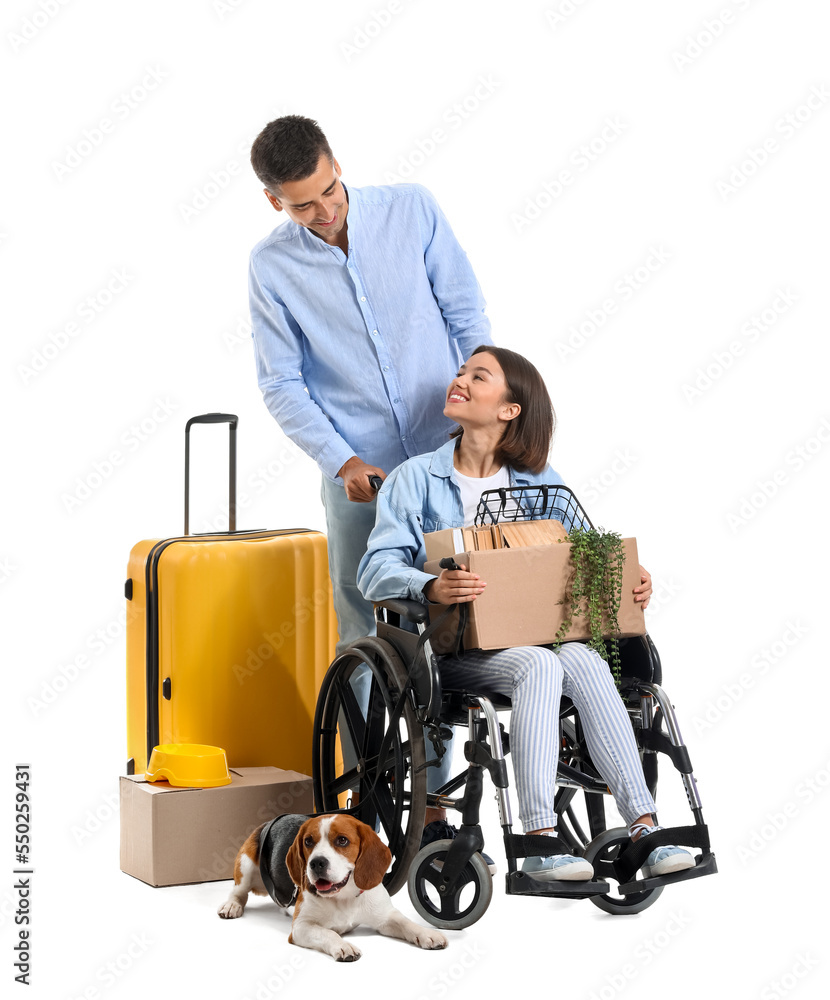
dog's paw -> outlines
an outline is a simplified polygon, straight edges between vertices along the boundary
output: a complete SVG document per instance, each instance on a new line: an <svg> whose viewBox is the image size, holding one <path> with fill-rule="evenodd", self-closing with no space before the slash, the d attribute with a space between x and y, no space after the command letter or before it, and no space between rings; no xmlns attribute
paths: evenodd
<svg viewBox="0 0 830 1000"><path fill-rule="evenodd" d="M346 941L342 941L338 947L331 953L337 962L353 962L358 960L361 956L360 950L350 943Z"/></svg>
<svg viewBox="0 0 830 1000"><path fill-rule="evenodd" d="M221 918L228 919L237 918L243 915L244 909L237 901L227 901L218 908L218 914Z"/></svg>
<svg viewBox="0 0 830 1000"><path fill-rule="evenodd" d="M420 928L414 939L414 943L420 948L428 950L435 950L447 948L448 942L444 935L438 931L426 928Z"/></svg>

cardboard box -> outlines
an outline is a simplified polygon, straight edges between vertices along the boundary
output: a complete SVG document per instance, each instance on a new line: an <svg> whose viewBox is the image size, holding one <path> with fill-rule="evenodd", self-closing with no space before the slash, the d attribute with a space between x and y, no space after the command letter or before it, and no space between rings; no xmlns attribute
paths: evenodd
<svg viewBox="0 0 830 1000"><path fill-rule="evenodd" d="M439 560L449 554L487 582L486 590L474 601L468 604L469 620L464 636L464 648L498 649L522 645L539 645L552 643L565 616L564 595L569 592L574 570L571 555L572 544L565 542L481 551L466 551L453 548L461 529L446 529L424 535L427 557L424 572L439 575ZM634 601L632 591L640 582L638 553L635 538L622 539L625 555L621 604L618 614L621 637L644 635L646 630L642 605ZM445 625L432 635L432 648L437 653L449 652L454 648L458 616L453 612ZM565 639L578 640L589 638L587 617L577 616ZM432 621L445 609L434 604L430 609Z"/></svg>
<svg viewBox="0 0 830 1000"><path fill-rule="evenodd" d="M162 886L219 880L232 878L234 861L240 846L255 828L272 817L287 813L309 814L313 811L312 778L297 772L271 767L230 768L232 780L228 785L205 789L173 787L166 782L147 783L143 775L122 776L120 780L120 870L154 886Z"/></svg>

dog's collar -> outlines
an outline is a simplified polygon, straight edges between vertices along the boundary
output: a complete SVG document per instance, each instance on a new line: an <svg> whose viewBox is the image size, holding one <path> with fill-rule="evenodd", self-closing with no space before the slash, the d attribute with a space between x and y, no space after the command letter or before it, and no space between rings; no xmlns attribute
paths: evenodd
<svg viewBox="0 0 830 1000"><path fill-rule="evenodd" d="M296 902L299 888L292 882L285 863L287 852L297 833L308 817L304 815L294 814L284 814L265 824L261 832L259 844L260 862L259 867L264 886L273 900L282 907L290 906Z"/></svg>

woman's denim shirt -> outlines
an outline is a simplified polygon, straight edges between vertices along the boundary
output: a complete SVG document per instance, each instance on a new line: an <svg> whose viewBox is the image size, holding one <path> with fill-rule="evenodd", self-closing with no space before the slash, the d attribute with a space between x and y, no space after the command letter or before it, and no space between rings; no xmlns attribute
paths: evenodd
<svg viewBox="0 0 830 1000"><path fill-rule="evenodd" d="M378 494L375 526L369 538L367 550L358 567L357 584L366 600L376 601L403 597L427 603L422 589L436 576L422 571L426 558L423 534L443 529L463 526L463 511L460 491L453 464L456 441L451 440L436 451L406 461L391 472ZM563 485L562 478L548 465L540 474L509 470L511 486Z"/></svg>

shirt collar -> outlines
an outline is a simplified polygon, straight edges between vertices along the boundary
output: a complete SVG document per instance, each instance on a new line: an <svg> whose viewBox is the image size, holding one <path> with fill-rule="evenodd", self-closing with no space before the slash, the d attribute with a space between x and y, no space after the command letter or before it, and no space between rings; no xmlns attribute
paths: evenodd
<svg viewBox="0 0 830 1000"><path fill-rule="evenodd" d="M451 478L454 469L453 462L453 457L458 439L452 438L433 453L430 462L429 470L431 474L443 478Z"/></svg>
<svg viewBox="0 0 830 1000"><path fill-rule="evenodd" d="M458 438L453 438L443 445L432 454L430 461L429 470L432 475L443 478L451 478L455 483L453 458ZM508 466L511 485L532 485L539 481L543 481L539 476L535 476L531 473L520 473Z"/></svg>
<svg viewBox="0 0 830 1000"><path fill-rule="evenodd" d="M356 224L355 228L359 227L361 211L359 193L359 189L354 188L350 189L346 184L341 181L343 187L348 201L348 211L347 222L350 246L352 235L352 223Z"/></svg>

